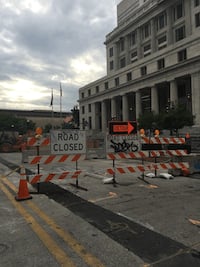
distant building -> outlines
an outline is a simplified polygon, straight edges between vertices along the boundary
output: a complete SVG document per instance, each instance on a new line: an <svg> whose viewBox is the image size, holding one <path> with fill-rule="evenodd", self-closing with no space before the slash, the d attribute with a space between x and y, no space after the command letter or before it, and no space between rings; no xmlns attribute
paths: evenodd
<svg viewBox="0 0 200 267"><path fill-rule="evenodd" d="M146 111L152 111L158 113L164 110L172 108L180 103L184 105L187 110L191 111L195 117L195 125L200 125L200 0L122 0L117 7L117 27L106 36L105 42L107 54L107 75L79 89L80 122L83 129L87 124L87 129L100 132L105 132L108 128L108 121L114 119L126 121L129 120L135 120Z"/></svg>
<svg viewBox="0 0 200 267"><path fill-rule="evenodd" d="M64 121L65 118L69 116L71 116L71 112L62 112L62 114L59 112L54 112L46 110L34 110L30 111L26 110L16 110L0 109L0 117L2 113L3 114L7 113L11 115L14 115L19 118L23 118L27 119L27 124L29 120L33 121L36 125L36 127L40 127L44 128L46 125L50 124L53 126L61 126Z"/></svg>

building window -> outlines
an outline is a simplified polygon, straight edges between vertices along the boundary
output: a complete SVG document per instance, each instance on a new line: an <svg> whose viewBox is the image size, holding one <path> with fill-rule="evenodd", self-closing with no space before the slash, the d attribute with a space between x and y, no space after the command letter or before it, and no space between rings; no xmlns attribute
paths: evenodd
<svg viewBox="0 0 200 267"><path fill-rule="evenodd" d="M174 8L174 21L175 21L183 17L184 14L183 9L183 3L181 2L177 4Z"/></svg>
<svg viewBox="0 0 200 267"><path fill-rule="evenodd" d="M166 35L159 37L158 40L158 48L159 50L166 47L167 45L167 39Z"/></svg>
<svg viewBox="0 0 200 267"><path fill-rule="evenodd" d="M200 0L194 0L194 6L196 7L200 5Z"/></svg>
<svg viewBox="0 0 200 267"><path fill-rule="evenodd" d="M130 73L127 73L127 82L131 81L132 79L132 72L128 72Z"/></svg>
<svg viewBox="0 0 200 267"><path fill-rule="evenodd" d="M88 92L88 96L92 95L91 94L91 90L89 88Z"/></svg>
<svg viewBox="0 0 200 267"><path fill-rule="evenodd" d="M81 98L84 98L84 92L81 93Z"/></svg>
<svg viewBox="0 0 200 267"><path fill-rule="evenodd" d="M165 68L165 61L163 57L162 59L158 60L157 63L158 70L160 70L164 68Z"/></svg>
<svg viewBox="0 0 200 267"><path fill-rule="evenodd" d="M84 129L88 126L88 122L87 119L86 121L84 117L82 120L83 129Z"/></svg>
<svg viewBox="0 0 200 267"><path fill-rule="evenodd" d="M96 86L96 93L99 93L99 86Z"/></svg>
<svg viewBox="0 0 200 267"><path fill-rule="evenodd" d="M131 53L131 62L133 62L137 60L138 59L137 55L137 51L135 51Z"/></svg>
<svg viewBox="0 0 200 267"><path fill-rule="evenodd" d="M126 60L124 56L121 60L120 58L120 68L126 67L125 66L126 64Z"/></svg>
<svg viewBox="0 0 200 267"><path fill-rule="evenodd" d="M104 88L107 89L109 88L108 83L109 82L105 82L104 84Z"/></svg>
<svg viewBox="0 0 200 267"><path fill-rule="evenodd" d="M157 18L157 22L156 20L157 24L157 31L158 31L164 28L167 24L167 17L166 13L164 13L160 14Z"/></svg>
<svg viewBox="0 0 200 267"><path fill-rule="evenodd" d="M114 61L110 61L110 70L113 70L114 68Z"/></svg>
<svg viewBox="0 0 200 267"><path fill-rule="evenodd" d="M91 104L88 104L88 112L91 112Z"/></svg>
<svg viewBox="0 0 200 267"><path fill-rule="evenodd" d="M115 85L116 87L119 86L119 77L115 78Z"/></svg>
<svg viewBox="0 0 200 267"><path fill-rule="evenodd" d="M177 42L185 38L185 26L183 26L175 30L175 41Z"/></svg>
<svg viewBox="0 0 200 267"><path fill-rule="evenodd" d="M113 57L113 48L112 46L109 50L109 56L112 57Z"/></svg>
<svg viewBox="0 0 200 267"><path fill-rule="evenodd" d="M85 106L82 106L82 114L85 114Z"/></svg>
<svg viewBox="0 0 200 267"><path fill-rule="evenodd" d="M143 49L144 56L149 56L147 55L151 54L151 44L148 44L144 46Z"/></svg>
<svg viewBox="0 0 200 267"><path fill-rule="evenodd" d="M124 38L120 38L119 45L119 51L122 52L123 52L125 48L124 43Z"/></svg>
<svg viewBox="0 0 200 267"><path fill-rule="evenodd" d="M148 67L144 66L142 67L141 68L141 76L143 76L147 74L147 68Z"/></svg>
<svg viewBox="0 0 200 267"><path fill-rule="evenodd" d="M129 34L129 43L130 47L135 45L136 43L136 32L135 31Z"/></svg>
<svg viewBox="0 0 200 267"><path fill-rule="evenodd" d="M188 50L184 49L180 51L179 51L177 55L178 57L178 62L181 62L187 59L187 51Z"/></svg>
<svg viewBox="0 0 200 267"><path fill-rule="evenodd" d="M151 33L150 23L145 24L142 28L142 39L145 39L149 37Z"/></svg>
<svg viewBox="0 0 200 267"><path fill-rule="evenodd" d="M144 30L144 37L146 38L150 36L150 24L146 24L148 25L145 25Z"/></svg>
<svg viewBox="0 0 200 267"><path fill-rule="evenodd" d="M198 14L195 14L195 26L198 27L200 26L200 13L196 13Z"/></svg>

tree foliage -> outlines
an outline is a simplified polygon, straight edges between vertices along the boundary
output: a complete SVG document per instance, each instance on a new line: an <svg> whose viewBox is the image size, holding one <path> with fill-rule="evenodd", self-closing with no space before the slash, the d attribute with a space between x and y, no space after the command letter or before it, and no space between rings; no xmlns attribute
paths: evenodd
<svg viewBox="0 0 200 267"><path fill-rule="evenodd" d="M177 133L179 128L180 129L184 127L185 126L192 126L194 117L190 111L186 110L184 106L178 106L173 109L168 110L168 112L164 112L159 114L154 114L156 113L152 112L145 113L139 117L138 121L139 125L139 128L150 129L154 130L156 128L161 130L164 129L170 130L172 132L174 129Z"/></svg>
<svg viewBox="0 0 200 267"><path fill-rule="evenodd" d="M185 126L192 126L193 124L193 115L187 110L186 110L184 106L179 106L174 109L169 110L169 112L164 114L163 118L162 127L165 129L171 130L173 129L177 130L182 128Z"/></svg>
<svg viewBox="0 0 200 267"><path fill-rule="evenodd" d="M28 120L24 118L18 118L13 115L11 115L7 113L4 113L0 115L0 131L16 131L20 133L18 134L23 134L27 132L27 130L33 130L35 127L35 123L30 120Z"/></svg>
<svg viewBox="0 0 200 267"><path fill-rule="evenodd" d="M159 120L159 115L158 115L153 112L146 112L142 115L140 115L138 120L139 128L150 129L158 124L160 119Z"/></svg>
<svg viewBox="0 0 200 267"><path fill-rule="evenodd" d="M62 128L65 129L79 129L79 109L77 105L76 104L73 108L72 110L71 108L71 115L68 116L72 118L67 122L65 122L62 124Z"/></svg>

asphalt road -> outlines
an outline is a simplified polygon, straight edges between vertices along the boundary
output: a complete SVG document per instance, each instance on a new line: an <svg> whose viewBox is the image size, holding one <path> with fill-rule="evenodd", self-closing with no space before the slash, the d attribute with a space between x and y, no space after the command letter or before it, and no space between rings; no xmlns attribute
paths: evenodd
<svg viewBox="0 0 200 267"><path fill-rule="evenodd" d="M41 183L39 189L39 195L36 188L29 187L33 199L25 201L27 203L34 202L42 208L52 218L56 220L58 225L61 225L82 243L84 248L97 258L105 266L161 266L184 266L200 266L200 228L199 224L200 218L200 175L195 177L176 177L170 180L157 178L145 178L145 181L138 179L137 175L117 175L115 184L104 184L102 179L108 177L105 173L105 169L112 166L112 162L105 160L87 160L79 163L78 167L85 172L78 178L78 188L75 180L65 179L61 181L55 180L51 183ZM2 184L10 189L8 183L6 186L6 179L17 187L20 176L14 172L6 176L9 170L21 165L21 154L1 154ZM7 234L3 234L5 241L0 249L1 256L5 256L4 263L8 264L12 255L13 263L5 266L12 266L17 259L20 263L25 260L23 254L13 257L12 252L6 242ZM40 172L60 171L65 168L72 169L75 164L42 166ZM26 266L43 266L46 256L42 245L38 255L42 254L40 262L31 254L29 258L30 263ZM94 260L90 265L70 254L69 258L75 260L75 266L98 266ZM23 239L27 240L26 234L18 229L19 236L17 240L22 246L17 245L16 251L27 245L19 242ZM10 212L6 216L2 209L1 224L1 233L6 220L9 220ZM32 231L28 236L29 243L34 244L35 235ZM37 172L37 168L24 163L29 172ZM17 218L11 221L22 221L15 208L14 213ZM8 212L10 201L5 205L1 204ZM2 199L6 201L5 194L1 189ZM56 265L49 260L50 266L60 266L61 264ZM116 162L120 165L125 165L129 162ZM70 216L70 221L66 220L66 216ZM34 260L36 265L30 265ZM33 245L34 250L39 246Z"/></svg>

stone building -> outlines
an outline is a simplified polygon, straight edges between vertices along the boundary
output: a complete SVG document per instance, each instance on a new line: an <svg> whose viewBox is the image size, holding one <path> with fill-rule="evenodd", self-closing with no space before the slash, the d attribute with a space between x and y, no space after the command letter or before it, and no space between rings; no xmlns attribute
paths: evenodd
<svg viewBox="0 0 200 267"><path fill-rule="evenodd" d="M59 113L61 112L54 112L46 110L24 110L6 109L0 109L0 116L3 114L7 114L15 116L17 118L22 118L27 120L27 124L31 121L35 123L36 125L36 127L40 127L44 128L47 124L50 124L55 127L61 127L62 124L65 118L71 115L71 112L62 112L62 114Z"/></svg>
<svg viewBox="0 0 200 267"><path fill-rule="evenodd" d="M105 132L108 128L108 122L114 118L124 121L131 120L135 120L146 111L153 111L157 113L170 108L179 104L184 104L186 109L192 112L195 117L195 125L200 125L200 0L122 0L117 7L117 27L111 32L107 34L105 42L107 54L107 75L79 89L80 119L80 123L84 129L87 124L87 129L99 132Z"/></svg>

